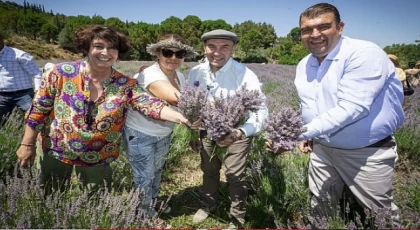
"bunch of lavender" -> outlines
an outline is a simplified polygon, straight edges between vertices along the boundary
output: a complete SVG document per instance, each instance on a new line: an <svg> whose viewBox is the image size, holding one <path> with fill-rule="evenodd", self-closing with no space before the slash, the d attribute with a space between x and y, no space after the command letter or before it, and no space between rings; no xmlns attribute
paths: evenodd
<svg viewBox="0 0 420 230"><path fill-rule="evenodd" d="M181 89L180 93L182 94L178 97L178 108L181 113L191 122L193 122L197 121L200 117L201 113L201 109L203 108L206 103L206 90L193 86L186 85Z"/></svg>
<svg viewBox="0 0 420 230"><path fill-rule="evenodd" d="M202 126L206 131L211 140L218 141L222 137L231 132L232 129L245 122L245 115L249 112L254 112L258 110L265 101L265 97L256 90L249 91L243 87L233 96L228 96L224 97L221 95L213 101L210 101L203 107L201 115L202 122Z"/></svg>
<svg viewBox="0 0 420 230"><path fill-rule="evenodd" d="M201 109L205 106L206 102L206 90L198 88L198 83L194 83L194 86L185 85L180 91L181 95L178 98L178 106L179 112L183 114L190 122L195 122L200 118L201 114ZM199 136L197 132L189 128L187 132L187 139L191 141L192 140L197 140Z"/></svg>
<svg viewBox="0 0 420 230"><path fill-rule="evenodd" d="M298 142L298 138L305 130L302 119L296 111L289 107L284 107L278 112L274 112L270 114L270 117L266 125L266 131L265 140L272 140L272 148L275 153L280 148L288 150L292 150Z"/></svg>
<svg viewBox="0 0 420 230"><path fill-rule="evenodd" d="M257 90L248 90L246 89L246 85L243 85L240 90L239 89L236 93L236 97L237 97L241 98L241 102L247 111L255 112L260 109L261 105L266 102L265 101L265 96L264 96Z"/></svg>

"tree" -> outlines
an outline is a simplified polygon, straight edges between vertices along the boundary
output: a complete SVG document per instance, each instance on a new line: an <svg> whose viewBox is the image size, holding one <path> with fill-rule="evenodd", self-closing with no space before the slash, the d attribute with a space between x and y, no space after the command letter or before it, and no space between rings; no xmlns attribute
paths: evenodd
<svg viewBox="0 0 420 230"><path fill-rule="evenodd" d="M51 23L48 22L43 25L42 25L40 33L41 35L48 44L49 42L50 44L51 40L56 40L59 32L57 27Z"/></svg>
<svg viewBox="0 0 420 230"><path fill-rule="evenodd" d="M74 52L78 52L77 51L74 44L74 31L69 29L70 28L64 27L60 32L58 36L58 42L60 47L67 50Z"/></svg>
<svg viewBox="0 0 420 230"><path fill-rule="evenodd" d="M261 40L262 38L262 34L258 31L254 29L251 29L242 36L239 44L242 51L244 51L245 55L245 57L248 57L249 52L262 46Z"/></svg>
<svg viewBox="0 0 420 230"><path fill-rule="evenodd" d="M232 30L232 26L225 21L221 19L217 19L219 20L206 20L202 21L200 28L201 34L217 29L222 29L231 31Z"/></svg>
<svg viewBox="0 0 420 230"><path fill-rule="evenodd" d="M287 38L288 38L294 43L292 44L297 44L301 42L301 35L300 28L298 27L296 27L292 29L287 36Z"/></svg>
<svg viewBox="0 0 420 230"><path fill-rule="evenodd" d="M233 28L233 32L235 32L241 40L242 39L241 37L245 35L248 31L252 30L256 30L260 32L261 36L261 41L260 39L261 44L264 48L268 48L272 46L272 45L275 41L277 36L276 36L274 28L272 25L265 23L256 23L250 20L246 21L240 24L236 23Z"/></svg>
<svg viewBox="0 0 420 230"><path fill-rule="evenodd" d="M1 11L0 14L0 29L5 31L9 31L14 33L18 33L18 22L20 17L19 12L20 11Z"/></svg>
<svg viewBox="0 0 420 230"><path fill-rule="evenodd" d="M171 33L177 34L181 36L183 32L183 22L180 18L173 16L172 16L162 21L159 27L160 36L161 35Z"/></svg>
<svg viewBox="0 0 420 230"><path fill-rule="evenodd" d="M37 39L39 32L41 31L42 25L43 25L48 22L47 21L44 16L38 13L28 12L27 13L20 16L18 20L18 27L19 31L25 35L31 36L33 40L34 39Z"/></svg>
<svg viewBox="0 0 420 230"><path fill-rule="evenodd" d="M408 62L415 62L420 60L420 43L416 43L418 44L393 44L390 46L386 46L384 49L385 52L389 54L393 54L397 56L398 57L401 68L408 68Z"/></svg>
<svg viewBox="0 0 420 230"><path fill-rule="evenodd" d="M102 16L98 15L95 14L92 18L91 21L92 24L101 25L105 24L105 20L106 21Z"/></svg>
<svg viewBox="0 0 420 230"><path fill-rule="evenodd" d="M150 60L151 56L146 51L146 45L157 42L159 31L159 25L155 24L149 24L144 22L140 22L129 27L129 31L130 39L133 51L131 54L131 58L138 60Z"/></svg>
<svg viewBox="0 0 420 230"><path fill-rule="evenodd" d="M109 17L111 18L106 19L104 24L105 26L109 26L114 28L119 29L119 30L127 33L128 32L126 26L126 24L118 18L114 17Z"/></svg>
<svg viewBox="0 0 420 230"><path fill-rule="evenodd" d="M196 51L197 50L200 50L202 46L201 45L201 39L200 41L201 34L200 27L202 22L201 21L199 17L191 15L187 15L182 22L182 28L183 28L181 36L185 39L185 43L194 47Z"/></svg>

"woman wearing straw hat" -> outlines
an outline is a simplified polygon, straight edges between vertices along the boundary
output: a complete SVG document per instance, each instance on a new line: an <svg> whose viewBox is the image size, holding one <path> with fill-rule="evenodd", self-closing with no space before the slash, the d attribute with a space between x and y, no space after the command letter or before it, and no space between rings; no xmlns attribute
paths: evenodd
<svg viewBox="0 0 420 230"><path fill-rule="evenodd" d="M399 64L398 57L396 55L392 54L389 54L387 55L393 63L395 67L396 71L396 73L402 84L405 88L407 86L406 83L406 75L403 69L399 68Z"/></svg>
<svg viewBox="0 0 420 230"><path fill-rule="evenodd" d="M129 110L127 120L124 129L124 139L127 145L127 152L128 158L133 170L134 182L136 187L142 189L145 193L144 208L147 209L147 213L151 218L157 214L157 210L161 209L165 212L169 212L171 208L161 206L161 202L156 201L158 195L162 172L166 156L168 152L172 132L174 127L174 123L170 122L152 120L133 110ZM174 34L166 34L160 38L159 42L147 45L147 52L157 57L157 61L152 65L134 76L142 88L157 97L166 101L173 106L177 106L177 95L180 96L180 90L183 86L185 82L184 75L177 69L183 64L185 57L190 57L195 55L193 48L183 43L183 39L179 36Z"/></svg>

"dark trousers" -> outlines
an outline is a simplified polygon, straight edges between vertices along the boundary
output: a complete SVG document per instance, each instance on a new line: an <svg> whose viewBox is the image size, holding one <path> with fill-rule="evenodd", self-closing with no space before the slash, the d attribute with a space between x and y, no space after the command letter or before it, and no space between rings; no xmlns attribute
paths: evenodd
<svg viewBox="0 0 420 230"><path fill-rule="evenodd" d="M220 170L223 164L226 169L225 175L229 184L229 193L231 201L230 214L236 218L245 218L246 208L246 200L248 193L248 184L246 180L246 166L247 158L251 148L252 137L241 140L235 142L227 148L227 151L222 160L215 154L214 155L215 142L206 138L202 140L203 147L200 151L201 159L201 169L203 172L203 199L204 205L208 207L211 210L216 207L219 197L220 175Z"/></svg>
<svg viewBox="0 0 420 230"><path fill-rule="evenodd" d="M16 107L25 112L30 108L32 104L32 100L34 96L34 92L32 88L28 89L11 92L1 92L0 90L0 122L3 117L5 117L6 118L13 110Z"/></svg>

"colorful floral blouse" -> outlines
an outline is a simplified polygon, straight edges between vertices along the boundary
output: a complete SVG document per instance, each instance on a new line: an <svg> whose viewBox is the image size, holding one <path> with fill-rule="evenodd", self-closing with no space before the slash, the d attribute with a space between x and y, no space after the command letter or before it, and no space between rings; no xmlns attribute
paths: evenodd
<svg viewBox="0 0 420 230"><path fill-rule="evenodd" d="M160 119L160 112L165 104L160 100L144 92L135 80L116 71L113 72L110 78L102 83L103 93L96 102L89 102L89 84L90 78L83 74L85 62L70 62L56 65L42 80L40 88L33 101L32 107L27 116L26 122L31 128L40 132L38 138L45 154L71 165L90 166L104 164L108 164L118 158L119 154L121 130L126 120L126 114L129 106L145 115L156 119Z"/></svg>

